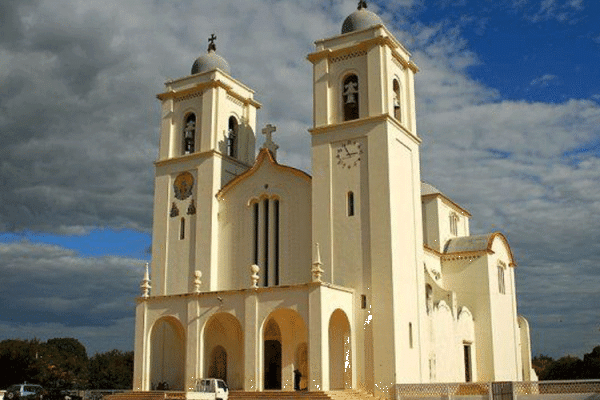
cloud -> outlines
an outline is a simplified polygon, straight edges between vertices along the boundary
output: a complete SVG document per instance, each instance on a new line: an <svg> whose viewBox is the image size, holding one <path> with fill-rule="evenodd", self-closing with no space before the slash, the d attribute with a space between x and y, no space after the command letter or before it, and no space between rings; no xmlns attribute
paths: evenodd
<svg viewBox="0 0 600 400"><path fill-rule="evenodd" d="M530 82L530 86L548 87L551 83L556 81L559 78L555 75L547 74L543 75L543 76L536 78Z"/></svg>
<svg viewBox="0 0 600 400"><path fill-rule="evenodd" d="M42 324L53 323L68 326L96 326L100 327L112 325L118 320L131 317L134 309L134 298L138 295L144 262L140 260L117 257L97 257L83 258L73 251L57 246L36 244L25 241L5 244L0 244L0 274L3 278L4 288L0 294L0 307L3 311L1 320L5 322Z"/></svg>
<svg viewBox="0 0 600 400"><path fill-rule="evenodd" d="M4 144L0 150L0 231L31 230L80 235L98 227L151 230L153 194L153 166L158 144L159 106L154 94L163 91L163 81L187 75L195 58L206 51L206 38L213 32L218 35L217 51L231 63L233 76L256 90L256 99L263 104L258 117L258 131L267 123L277 124L278 161L310 171L310 136L305 130L312 125L312 70L306 58L314 40L339 34L342 21L357 5L351 0L262 2L232 0L187 2L105 1L99 3L80 0L0 2L0 132ZM599 238L592 217L600 212L600 161L592 149L600 136L598 102L573 99L556 105L502 100L501 93L469 77L469 68L482 63L461 34L461 26L444 21L430 24L400 20L397 11L423 8L423 1L406 1L401 4L368 4L371 10L379 11L391 30L410 49L421 72L416 76L418 130L422 140L422 176L472 212L472 232L505 231L517 257L520 312L530 319L534 338L544 334L545 346L534 340L534 349L560 353L573 326L557 322L557 314L577 321L576 332L586 338L573 353L589 352L588 330L594 323L592 304L577 295L583 281L586 288L598 281L594 266L600 262ZM131 343L134 296L138 295L142 261L118 257L86 258L62 247L20 242L0 245L0 273L6 288L0 295L3 318L0 335L33 333L40 338L55 331L83 338L102 350L121 334ZM568 11L578 16L577 2L530 2L521 0L514 4L529 18L550 19ZM531 82L535 87L557 81L549 73ZM401 24L408 24L406 32L394 29Z"/></svg>

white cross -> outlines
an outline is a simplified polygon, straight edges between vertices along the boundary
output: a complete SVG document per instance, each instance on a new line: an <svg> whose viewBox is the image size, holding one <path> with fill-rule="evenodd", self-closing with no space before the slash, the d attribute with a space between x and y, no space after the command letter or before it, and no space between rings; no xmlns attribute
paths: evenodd
<svg viewBox="0 0 600 400"><path fill-rule="evenodd" d="M263 128L262 132L266 137L266 142L272 142L272 132L273 134L276 130L276 127L271 125L272 124L268 124L265 128Z"/></svg>
<svg viewBox="0 0 600 400"><path fill-rule="evenodd" d="M276 152L279 147L279 146L272 141L272 134L276 131L276 127L270 124L269 124L264 128L263 128L262 132L266 137L265 143L264 144L262 148L266 148L266 149L270 150L273 155L274 159L276 156Z"/></svg>

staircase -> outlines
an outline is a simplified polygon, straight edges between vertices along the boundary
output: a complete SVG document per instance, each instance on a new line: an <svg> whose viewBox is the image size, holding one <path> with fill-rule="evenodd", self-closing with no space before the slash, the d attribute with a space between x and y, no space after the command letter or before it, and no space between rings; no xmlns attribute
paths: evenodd
<svg viewBox="0 0 600 400"><path fill-rule="evenodd" d="M229 396L229 400L307 400L376 400L377 398L365 392L357 390L340 390L338 391L319 392L299 391L270 391L256 392L230 391Z"/></svg>
<svg viewBox="0 0 600 400"><path fill-rule="evenodd" d="M363 391L362 390L345 390L321 392L299 391L273 391L251 392L231 390L228 397L229 400L377 400L379 399ZM128 391L104 396L103 400L186 400L185 392L167 391L137 392Z"/></svg>

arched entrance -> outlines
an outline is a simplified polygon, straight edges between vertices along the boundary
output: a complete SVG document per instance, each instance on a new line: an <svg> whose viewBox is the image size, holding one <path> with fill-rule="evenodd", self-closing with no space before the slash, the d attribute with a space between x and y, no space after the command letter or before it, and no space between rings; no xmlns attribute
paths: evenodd
<svg viewBox="0 0 600 400"><path fill-rule="evenodd" d="M240 324L236 317L227 313L219 313L212 316L207 323L204 330L204 377L208 377L222 379L227 382L228 386L232 389L236 390L243 389L244 369L243 344L244 343L243 332Z"/></svg>
<svg viewBox="0 0 600 400"><path fill-rule="evenodd" d="M214 378L221 379L227 383L227 353L223 346L217 345L213 350L211 354L209 365L209 371L208 376Z"/></svg>
<svg viewBox="0 0 600 400"><path fill-rule="evenodd" d="M268 390L294 390L296 381L304 382L304 387L300 382L300 388L306 388L309 379L308 362L308 350L307 346L308 338L306 326L303 319L298 312L290 309L276 309L265 320L263 327L263 389Z"/></svg>
<svg viewBox="0 0 600 400"><path fill-rule="evenodd" d="M151 387L154 389L184 390L185 345L184 330L180 322L175 318L164 318L157 321L151 331L150 378Z"/></svg>
<svg viewBox="0 0 600 400"><path fill-rule="evenodd" d="M346 314L340 309L336 309L331 316L329 324L329 344L330 374L330 389L333 390L347 389L352 387L352 364L350 325Z"/></svg>
<svg viewBox="0 0 600 400"><path fill-rule="evenodd" d="M281 379L282 355L281 333L278 325L274 319L270 319L266 325L264 333L264 389L268 390L271 389L282 390Z"/></svg>
<svg viewBox="0 0 600 400"><path fill-rule="evenodd" d="M295 364L296 370L294 370L299 372L298 381L294 383L295 389L304 390L308 390L308 347L306 342L299 344L296 351ZM296 373L295 375L295 381L296 379Z"/></svg>

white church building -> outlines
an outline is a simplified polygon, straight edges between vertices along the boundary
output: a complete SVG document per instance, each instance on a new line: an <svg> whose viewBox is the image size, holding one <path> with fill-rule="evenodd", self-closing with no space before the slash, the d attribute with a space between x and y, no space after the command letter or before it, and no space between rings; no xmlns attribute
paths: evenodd
<svg viewBox="0 0 600 400"><path fill-rule="evenodd" d="M159 154L155 166L155 195L151 274L146 273L136 308L134 391L162 388L191 391L199 378L214 377L224 379L232 389L250 391L279 390L326 391L351 388L362 389L379 396L391 396L397 384L411 383L533 380L528 322L516 312L515 260L504 234L469 235L469 212L420 178L420 139L416 127L414 77L418 70L407 51L363 1L345 21L340 35L316 41L316 50L307 57L313 65L313 126L308 130L311 137L312 175L277 162L277 145L272 141L273 126L262 129L266 140L256 155L256 112L260 107L252 89L232 76L227 62L217 54L213 36L207 53L195 60L190 75L167 82L165 91L157 96L162 104Z"/></svg>

